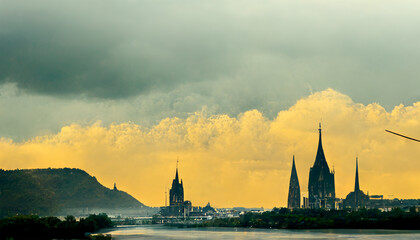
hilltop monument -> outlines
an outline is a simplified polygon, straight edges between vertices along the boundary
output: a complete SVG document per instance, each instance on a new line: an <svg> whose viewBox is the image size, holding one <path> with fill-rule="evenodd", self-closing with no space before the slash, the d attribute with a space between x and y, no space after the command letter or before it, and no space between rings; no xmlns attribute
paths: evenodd
<svg viewBox="0 0 420 240"><path fill-rule="evenodd" d="M319 127L319 140L317 152L314 165L310 168L308 188L309 196L309 208L322 208L331 209L335 208L335 186L334 171L330 171L324 152L322 145L321 124L320 122Z"/></svg>

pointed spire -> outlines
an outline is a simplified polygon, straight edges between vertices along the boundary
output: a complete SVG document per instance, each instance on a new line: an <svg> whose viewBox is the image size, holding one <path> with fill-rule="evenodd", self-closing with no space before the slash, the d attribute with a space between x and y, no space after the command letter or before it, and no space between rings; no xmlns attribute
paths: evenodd
<svg viewBox="0 0 420 240"><path fill-rule="evenodd" d="M319 140L317 152L315 161L314 166L319 165L326 166L328 169L328 164L327 164L325 156L322 145L322 136L321 131L322 133L321 124L320 122L319 125Z"/></svg>
<svg viewBox="0 0 420 240"><path fill-rule="evenodd" d="M295 163L295 157L293 154L292 172L291 174L293 178L294 176L295 174L297 178L297 173Z"/></svg>
<svg viewBox="0 0 420 240"><path fill-rule="evenodd" d="M179 156L177 159L176 169L176 173L175 180L178 184L179 183L178 170Z"/></svg>
<svg viewBox="0 0 420 240"><path fill-rule="evenodd" d="M295 208L299 208L300 206L300 188L297 173L295 163L295 159L293 154L293 159L292 168L289 186L288 203L288 208L292 209Z"/></svg>
<svg viewBox="0 0 420 240"><path fill-rule="evenodd" d="M321 132L322 134L321 122L319 122L319 130L318 128L319 132L319 148L321 146L322 149L322 145L321 136L322 135Z"/></svg>
<svg viewBox="0 0 420 240"><path fill-rule="evenodd" d="M354 191L355 193L360 191L359 182L358 166L358 157L356 157L356 169L355 182L355 186Z"/></svg>

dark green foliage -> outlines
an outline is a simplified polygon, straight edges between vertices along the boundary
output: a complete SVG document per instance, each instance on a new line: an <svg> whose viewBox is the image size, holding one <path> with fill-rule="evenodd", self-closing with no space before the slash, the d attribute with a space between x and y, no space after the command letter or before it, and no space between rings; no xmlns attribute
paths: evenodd
<svg viewBox="0 0 420 240"><path fill-rule="evenodd" d="M96 178L91 176L84 171L79 169L63 168L65 169L42 169L20 170L0 170L0 217L9 216L17 214L35 214L47 216L54 215L60 210L70 208L90 209L95 208L109 209L114 208L142 208L144 205L128 194L121 191L108 189L99 183Z"/></svg>
<svg viewBox="0 0 420 240"><path fill-rule="evenodd" d="M359 209L358 211L338 210L306 209L296 209L292 211L285 208L274 208L271 212L257 213L247 213L238 218L216 219L205 222L197 226L212 227L234 227L257 228L297 229L326 229L330 228L355 229L405 229L420 230L420 213L413 211L405 212L398 208L396 208L389 212L381 212L376 209Z"/></svg>
<svg viewBox="0 0 420 240"><path fill-rule="evenodd" d="M89 240L112 240L112 238L110 234L104 234L106 235L100 234L96 234L98 235L91 235L89 238Z"/></svg>
<svg viewBox="0 0 420 240"><path fill-rule="evenodd" d="M79 222L72 216L67 216L64 221L62 221L55 217L39 217L35 215L24 215L16 216L0 219L0 240L13 238L14 239L83 239L89 239L87 233L91 233L103 228L108 228L113 226L110 220L106 214L100 214L98 215L91 215L85 219L81 218ZM111 239L109 238L91 238L94 239Z"/></svg>
<svg viewBox="0 0 420 240"><path fill-rule="evenodd" d="M97 215L94 214L92 215L83 220L88 223L88 226L95 226L92 232L97 230L99 229L111 227L113 225L110 218L105 214L101 214ZM93 222L93 225L92 224Z"/></svg>

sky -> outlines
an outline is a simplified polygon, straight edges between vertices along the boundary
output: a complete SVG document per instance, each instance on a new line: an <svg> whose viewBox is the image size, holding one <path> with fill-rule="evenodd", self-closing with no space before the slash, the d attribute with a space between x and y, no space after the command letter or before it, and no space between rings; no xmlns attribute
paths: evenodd
<svg viewBox="0 0 420 240"><path fill-rule="evenodd" d="M178 156L180 160L180 176L184 179L185 198L200 206L209 202L219 207L241 206L254 207L286 206L292 158L294 154L302 192L306 194L309 169L315 159L318 136L318 122L322 121L325 154L329 165L336 170L336 193L343 198L353 189L355 160L358 155L361 189L370 193L402 198L419 198L420 192L415 185L420 181L419 144L384 132L387 128L420 139L420 15L420 3L416 1L281 1L276 0L256 1L147 0L135 1L29 1L0 0L0 169L58 167L75 167L84 169L108 187L116 185L150 207L163 205L165 188L170 187Z"/></svg>

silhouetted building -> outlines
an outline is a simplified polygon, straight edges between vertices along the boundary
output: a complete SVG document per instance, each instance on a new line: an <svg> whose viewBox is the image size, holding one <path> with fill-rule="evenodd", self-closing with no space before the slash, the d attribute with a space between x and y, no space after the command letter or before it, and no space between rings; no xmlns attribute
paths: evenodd
<svg viewBox="0 0 420 240"><path fill-rule="evenodd" d="M295 159L293 155L293 161L291 173L289 188L288 201L288 208L291 209L296 208L300 208L300 188L297 173L295 165Z"/></svg>
<svg viewBox="0 0 420 240"><path fill-rule="evenodd" d="M182 179L180 183L179 181L178 170L178 166L176 169L176 173L175 178L172 183L172 187L170 190L170 206L178 206L183 204L184 202L184 192Z"/></svg>
<svg viewBox="0 0 420 240"><path fill-rule="evenodd" d="M330 171L325 156L322 145L321 132L321 124L319 124L319 142L315 162L313 166L310 170L309 177L308 189L309 195L309 208L327 208L331 209L335 208L335 188L334 171Z"/></svg>
<svg viewBox="0 0 420 240"><path fill-rule="evenodd" d="M185 217L189 215L192 210L192 203L189 201L184 201L184 193L183 182L179 180L178 167L178 161L176 171L175 178L173 179L172 186L169 192L169 199L170 203L169 206L161 207L161 214L165 216L174 216L178 217L181 216Z"/></svg>
<svg viewBox="0 0 420 240"><path fill-rule="evenodd" d="M211 206L209 202L202 210L203 212L208 213L212 213L216 212L214 208L212 207Z"/></svg>
<svg viewBox="0 0 420 240"><path fill-rule="evenodd" d="M358 160L356 157L356 165L355 184L354 191L350 193L349 193L344 201L344 207L346 208L350 208L354 210L359 208L360 207L366 207L367 204L369 200L369 197L360 190L359 183L358 164Z"/></svg>

